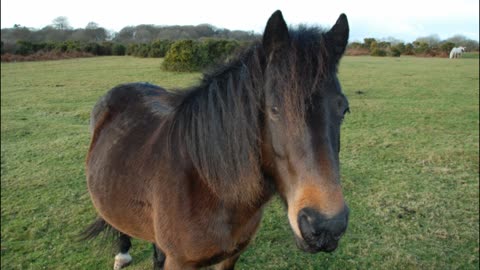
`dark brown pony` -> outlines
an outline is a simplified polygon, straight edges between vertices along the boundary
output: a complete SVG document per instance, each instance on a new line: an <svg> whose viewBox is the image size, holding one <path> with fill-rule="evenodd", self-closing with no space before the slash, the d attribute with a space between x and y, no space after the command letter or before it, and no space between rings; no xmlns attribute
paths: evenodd
<svg viewBox="0 0 480 270"><path fill-rule="evenodd" d="M88 187L94 205L100 217L87 231L87 236L95 236L104 228L113 228L121 233L121 252L116 258L118 268L131 261L128 251L131 237L143 239L155 244L155 267L162 269L194 269L214 264L219 269L231 269L258 229L264 205L277 192L288 207L288 218L299 248L307 252L334 251L346 229L348 221L348 209L344 201L339 180L340 125L349 107L336 75L338 63L346 48L349 30L347 17L343 13L328 32L304 26L289 30L279 10L269 19L261 42L256 43L230 63L205 76L200 85L188 90L169 92L154 85L138 83L117 86L108 92L94 107L91 118L92 138L86 162Z"/></svg>

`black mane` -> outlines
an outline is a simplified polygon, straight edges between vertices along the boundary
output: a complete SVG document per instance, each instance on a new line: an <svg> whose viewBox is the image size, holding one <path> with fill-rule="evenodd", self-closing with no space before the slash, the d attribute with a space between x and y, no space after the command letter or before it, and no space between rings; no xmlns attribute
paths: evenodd
<svg viewBox="0 0 480 270"><path fill-rule="evenodd" d="M268 58L265 54L261 42L256 42L232 61L204 75L200 85L183 91L177 96L176 107L172 117L170 140L173 148L183 145L183 149L171 149L171 151L183 153L184 157L191 160L197 172L213 191L218 194L225 193L235 201L245 199L241 196L257 196L260 189L262 174L260 166L261 154L261 132L265 93L265 72ZM325 44L322 31L318 28L301 26L296 29L290 30L291 48L284 59L285 63L274 68L273 77L285 86L283 91L286 104L295 104L292 106L285 105L285 110L291 110L296 117L303 117L305 100L312 95L319 81L325 78L332 67ZM248 188L249 192L234 192L233 186Z"/></svg>

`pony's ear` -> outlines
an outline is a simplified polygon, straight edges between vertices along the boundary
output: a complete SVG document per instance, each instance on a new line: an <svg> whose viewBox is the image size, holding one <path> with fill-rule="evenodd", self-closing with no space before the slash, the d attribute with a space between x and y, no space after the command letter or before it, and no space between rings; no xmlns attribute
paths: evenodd
<svg viewBox="0 0 480 270"><path fill-rule="evenodd" d="M344 53L348 43L349 32L349 28L348 21L346 15L342 13L337 20L335 24L326 34L327 41L333 48L334 53L336 61L338 61Z"/></svg>
<svg viewBox="0 0 480 270"><path fill-rule="evenodd" d="M267 56L273 52L279 49L284 48L288 45L290 40L287 26L285 21L280 10L277 10L272 14L267 23L263 36L263 46Z"/></svg>

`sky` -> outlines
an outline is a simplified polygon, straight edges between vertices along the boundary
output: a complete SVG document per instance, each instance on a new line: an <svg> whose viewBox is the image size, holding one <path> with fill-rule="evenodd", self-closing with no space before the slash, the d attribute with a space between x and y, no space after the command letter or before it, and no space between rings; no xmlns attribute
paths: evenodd
<svg viewBox="0 0 480 270"><path fill-rule="evenodd" d="M9 28L16 24L39 29L52 23L52 20L59 16L66 16L71 26L75 28L84 28L88 22L95 22L108 30L119 31L124 27L142 24L165 25L195 25L207 23L223 29L253 31L261 34L269 17L275 10L280 9L288 25L303 23L328 27L332 26L341 13L346 13L350 27L350 41L361 41L366 37L381 39L393 38L408 42L413 41L417 38L435 34L443 40L458 34L479 41L479 0L439 0L435 1L425 0L398 0L394 1L378 0L336 0L322 1L292 0L288 1L258 0L239 0L233 1L203 0L199 1L165 0L152 1L144 0L127 1L91 0L74 1L62 0L1 0L1 28Z"/></svg>

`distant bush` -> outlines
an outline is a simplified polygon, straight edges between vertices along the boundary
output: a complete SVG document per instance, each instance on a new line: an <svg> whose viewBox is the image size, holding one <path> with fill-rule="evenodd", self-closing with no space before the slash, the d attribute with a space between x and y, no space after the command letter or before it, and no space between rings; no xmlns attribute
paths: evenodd
<svg viewBox="0 0 480 270"><path fill-rule="evenodd" d="M413 43L415 54L420 54L425 55L429 53L430 53L431 49L428 43L419 41L414 41Z"/></svg>
<svg viewBox="0 0 480 270"><path fill-rule="evenodd" d="M23 55L6 53L1 55L1 62L10 62L33 61L37 61L54 60L74 58L83 57L93 57L94 55L89 53L83 52L69 52L51 51L47 52L43 51L39 51L32 54L27 55Z"/></svg>
<svg viewBox="0 0 480 270"><path fill-rule="evenodd" d="M167 52L171 46L172 42L168 40L157 40L151 43L133 43L129 44L126 48L126 54L129 55L139 57L154 57L158 58L161 57L165 57Z"/></svg>
<svg viewBox="0 0 480 270"><path fill-rule="evenodd" d="M140 44L132 43L130 44L128 44L126 50L126 55L129 55L134 56L137 49L139 45Z"/></svg>
<svg viewBox="0 0 480 270"><path fill-rule="evenodd" d="M449 42L445 42L440 45L441 52L442 51L448 54L449 54L451 50L455 47L455 43Z"/></svg>
<svg viewBox="0 0 480 270"><path fill-rule="evenodd" d="M239 42L230 40L206 39L201 41L187 40L177 41L173 43L167 52L163 64L163 69L171 71L198 71L219 62L226 61L241 45Z"/></svg>
<svg viewBox="0 0 480 270"><path fill-rule="evenodd" d="M369 55L370 55L370 53L369 49L365 48L347 48L345 55L352 56Z"/></svg>
<svg viewBox="0 0 480 270"><path fill-rule="evenodd" d="M383 49L375 48L375 49L371 51L370 55L373 56L378 56L382 57L387 55L387 52Z"/></svg>
<svg viewBox="0 0 480 270"><path fill-rule="evenodd" d="M413 55L415 54L413 44L409 43L405 45L405 48L403 54L408 55Z"/></svg>
<svg viewBox="0 0 480 270"><path fill-rule="evenodd" d="M97 43L88 43L84 45L84 50L85 52L90 53L94 55L100 55L101 51L101 46Z"/></svg>
<svg viewBox="0 0 480 270"><path fill-rule="evenodd" d="M366 47L366 44L358 42L353 42L348 44L347 49L345 53L346 55L353 56L365 55L369 55L370 53L369 47Z"/></svg>
<svg viewBox="0 0 480 270"><path fill-rule="evenodd" d="M148 54L149 57L165 57L172 44L173 43L169 40L157 40L153 42L152 42L150 46L150 50Z"/></svg>
<svg viewBox="0 0 480 270"><path fill-rule="evenodd" d="M205 51L201 49L200 43L192 40L182 40L174 42L168 51L165 57L163 64L163 69L170 71L197 71L201 69L203 65L206 60L206 56Z"/></svg>
<svg viewBox="0 0 480 270"><path fill-rule="evenodd" d="M136 50L133 55L135 56L144 58L149 56L150 49L150 45L148 44L142 43L144 44L138 44L140 45L136 47Z"/></svg>
<svg viewBox="0 0 480 270"><path fill-rule="evenodd" d="M363 43L357 42L352 42L348 44L348 48L352 49L356 49L365 48L365 45Z"/></svg>
<svg viewBox="0 0 480 270"><path fill-rule="evenodd" d="M391 47L391 43L389 42L381 41L377 43L377 47L383 49L387 49Z"/></svg>
<svg viewBox="0 0 480 270"><path fill-rule="evenodd" d="M393 46L390 50L390 51L389 55L395 57L400 57L401 53L399 49L394 47Z"/></svg>
<svg viewBox="0 0 480 270"><path fill-rule="evenodd" d="M403 54L405 52L406 46L403 42L401 42L391 46L391 50L395 50L399 52L401 54Z"/></svg>
<svg viewBox="0 0 480 270"><path fill-rule="evenodd" d="M365 48L371 48L372 44L373 43L375 42L376 44L376 40L373 38L364 38L364 44Z"/></svg>
<svg viewBox="0 0 480 270"><path fill-rule="evenodd" d="M99 55L104 56L112 55L113 43L111 42L102 42L100 45Z"/></svg>
<svg viewBox="0 0 480 270"><path fill-rule="evenodd" d="M17 47L15 51L15 54L17 54L25 56L33 53L33 45L31 42L25 41L19 40L21 41L17 41Z"/></svg>
<svg viewBox="0 0 480 270"><path fill-rule="evenodd" d="M2 58L2 61L29 61L55 59L79 57L101 56L108 55L125 55L126 51L126 47L122 44L104 41L100 43L90 42L84 42L76 40L40 42L34 42L19 40L14 44L2 42L2 55L9 55ZM25 56L23 57L15 57L17 56Z"/></svg>
<svg viewBox="0 0 480 270"><path fill-rule="evenodd" d="M114 44L112 48L112 55L120 55L118 56L123 55L121 56L125 55L126 51L126 47L124 45L120 44L116 43L118 44Z"/></svg>

